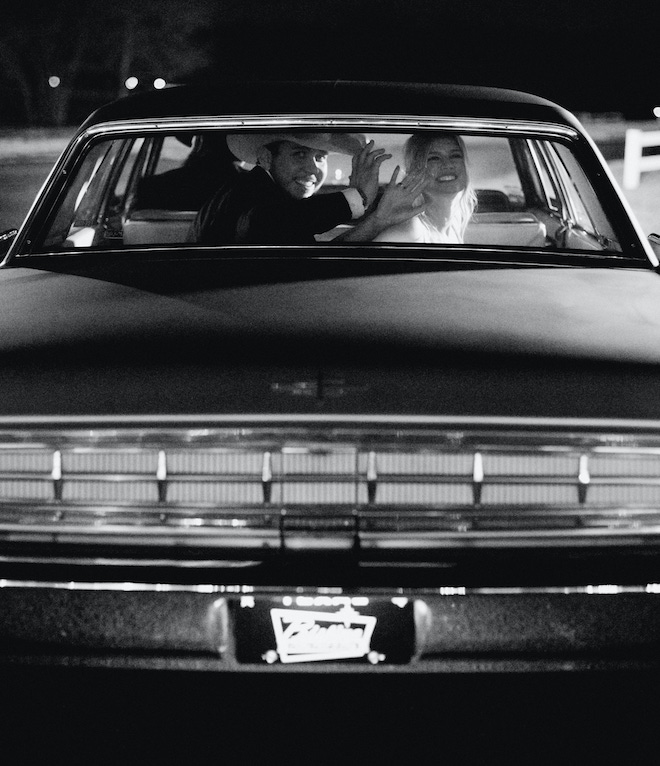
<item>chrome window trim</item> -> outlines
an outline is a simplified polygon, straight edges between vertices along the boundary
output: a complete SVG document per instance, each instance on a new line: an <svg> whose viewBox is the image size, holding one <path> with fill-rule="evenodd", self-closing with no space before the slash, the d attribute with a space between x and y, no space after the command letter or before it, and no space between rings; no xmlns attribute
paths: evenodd
<svg viewBox="0 0 660 766"><path fill-rule="evenodd" d="M79 147L94 137L117 134L124 135L147 130L159 132L167 130L219 129L246 129L251 130L322 127L358 130L378 129L415 130L420 128L457 130L477 134L502 134L513 136L574 141L584 139L600 160L605 175L614 186L616 195L625 210L645 255L652 266L657 267L659 262L628 202L596 145L586 131L551 121L494 118L382 115L339 115L329 118L327 114L292 114L281 115L250 115L171 117L156 119L142 118L104 122L93 126L75 135L51 170L28 212L6 254L0 262L0 268L8 266L13 260L45 255L20 252L30 248L31 242L26 236L29 228L42 209L48 191L60 175L66 175L72 158L78 154ZM75 251L58 255L76 255Z"/></svg>
<svg viewBox="0 0 660 766"><path fill-rule="evenodd" d="M647 259L656 268L659 262L629 204L595 143L587 133L570 126L549 121L509 120L502 118L464 118L432 116L368 115L338 115L334 117L317 114L289 114L285 115L266 115L198 116L185 118L137 119L99 123L75 135L51 170L22 223L7 253L0 263L0 268L9 265L15 258L30 257L30 253L20 252L32 244L27 236L30 226L41 210L48 191L61 175L66 175L71 161L78 153L80 146L96 136L152 131L206 129L250 129L254 130L292 128L326 127L357 130L372 128L406 130L442 128L477 133L503 133L510 135L561 139L573 141L583 138L600 160L605 175L611 183L637 235Z"/></svg>

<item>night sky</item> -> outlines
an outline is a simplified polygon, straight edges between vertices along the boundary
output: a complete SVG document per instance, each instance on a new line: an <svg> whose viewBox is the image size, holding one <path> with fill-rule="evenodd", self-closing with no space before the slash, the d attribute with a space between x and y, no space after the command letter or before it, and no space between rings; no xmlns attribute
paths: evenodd
<svg viewBox="0 0 660 766"><path fill-rule="evenodd" d="M660 102L660 2L656 0L631 0L619 3L606 0L380 0L280 0L272 3L261 0L225 2L226 9L215 33L216 73L223 77L253 77L305 79L328 78L467 83L524 89L548 97L575 111L618 111L649 119L651 107Z"/></svg>
<svg viewBox="0 0 660 766"><path fill-rule="evenodd" d="M3 99L0 121L14 114L21 118L22 83L37 76L43 80L60 57L69 64L74 60L76 32L88 28L82 16L86 8L95 20L92 62L87 62L77 80L79 109L85 113L116 96L124 81L117 60L128 59L142 83L151 83L157 74L174 83L202 79L337 79L436 82L497 86L529 91L551 99L576 112L620 112L633 119L652 119L652 108L660 103L660 0L338 0L178 0L173 6L162 0L112 0L49 0L3 0L3 26L0 30L0 95ZM174 6L177 19L198 20L200 28L182 44L167 22ZM118 30L142 30L140 55L127 56ZM12 76L11 61L18 44L23 66L20 77ZM46 27L46 37L37 40L31 35L39 24ZM51 32L49 20L58 17L58 27L71 33ZM147 37L153 47L143 47ZM199 68L200 55L207 63Z"/></svg>

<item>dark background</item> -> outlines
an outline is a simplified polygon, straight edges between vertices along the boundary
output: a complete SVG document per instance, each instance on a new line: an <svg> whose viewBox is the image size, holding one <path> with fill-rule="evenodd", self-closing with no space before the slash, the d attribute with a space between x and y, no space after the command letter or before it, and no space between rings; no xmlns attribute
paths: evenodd
<svg viewBox="0 0 660 766"><path fill-rule="evenodd" d="M215 53L218 73L336 78L469 83L523 89L554 99L573 111L619 111L649 119L651 106L660 99L660 2L639 0L618 3L601 0L384 0L326 0L304 3L293 0L283 0L281 5L245 0L234 18L226 18L218 27Z"/></svg>
<svg viewBox="0 0 660 766"><path fill-rule="evenodd" d="M628 119L652 119L651 109L660 101L660 3L655 0L630 0L621 3L602 0L298 0L114 0L50 0L4 0L0 32L0 125L77 125L94 107L127 93L124 83L129 74L139 78L139 89L152 89L154 77L163 77L168 83L224 79L343 79L470 83L526 90L549 98L578 113L616 112ZM48 88L48 78L55 73L62 79L59 89Z"/></svg>

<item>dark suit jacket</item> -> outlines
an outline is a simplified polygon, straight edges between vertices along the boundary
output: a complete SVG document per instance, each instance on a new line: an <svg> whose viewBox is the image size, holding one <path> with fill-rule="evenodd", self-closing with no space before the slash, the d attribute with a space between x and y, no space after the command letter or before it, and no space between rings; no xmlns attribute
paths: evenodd
<svg viewBox="0 0 660 766"><path fill-rule="evenodd" d="M194 222L191 239L201 244L306 244L315 242L314 234L325 232L339 224L351 220L351 209L343 193L318 194L302 200L295 200L280 189L268 174L259 166L246 173L239 173L237 177L224 184L200 210Z"/></svg>
<svg viewBox="0 0 660 766"><path fill-rule="evenodd" d="M201 160L161 174L144 177L139 183L134 208L139 209L198 210L220 186L223 178L230 179L238 173L234 167L208 161L202 162Z"/></svg>

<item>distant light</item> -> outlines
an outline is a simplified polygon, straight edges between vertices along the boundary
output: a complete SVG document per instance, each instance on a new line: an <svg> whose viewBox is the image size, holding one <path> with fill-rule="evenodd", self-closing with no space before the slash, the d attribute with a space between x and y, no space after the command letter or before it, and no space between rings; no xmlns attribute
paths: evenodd
<svg viewBox="0 0 660 766"><path fill-rule="evenodd" d="M153 87L156 89L161 89L165 88L166 84L166 81L162 78L156 78L153 83Z"/></svg>
<svg viewBox="0 0 660 766"><path fill-rule="evenodd" d="M131 90L137 87L138 83L138 78L132 76L128 78L127 78L125 82L125 87L129 90Z"/></svg>
<svg viewBox="0 0 660 766"><path fill-rule="evenodd" d="M660 106L657 106L653 108L653 113L655 117L660 118Z"/></svg>
<svg viewBox="0 0 660 766"><path fill-rule="evenodd" d="M61 84L61 80L60 77L56 76L52 76L48 78L48 83L51 88L56 88Z"/></svg>

